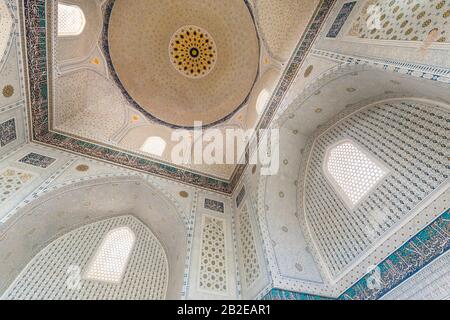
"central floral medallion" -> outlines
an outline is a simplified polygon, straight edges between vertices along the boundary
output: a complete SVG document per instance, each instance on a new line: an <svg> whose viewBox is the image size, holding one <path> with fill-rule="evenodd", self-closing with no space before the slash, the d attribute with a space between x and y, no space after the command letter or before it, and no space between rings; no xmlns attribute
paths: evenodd
<svg viewBox="0 0 450 320"><path fill-rule="evenodd" d="M181 28L175 32L171 39L169 47L169 54L172 65L183 75L190 78L198 79L207 76L213 69L217 60L217 51L215 42L212 37L207 31L200 27L189 25Z"/></svg>

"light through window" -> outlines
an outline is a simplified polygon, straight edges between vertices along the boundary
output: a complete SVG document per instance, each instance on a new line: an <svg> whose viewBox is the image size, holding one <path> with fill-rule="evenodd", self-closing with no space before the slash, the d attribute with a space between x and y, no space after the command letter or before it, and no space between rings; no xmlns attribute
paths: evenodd
<svg viewBox="0 0 450 320"><path fill-rule="evenodd" d="M74 36L78 35L82 33L86 23L85 17L83 12L80 7L73 5L68 5L59 3L58 6L58 36Z"/></svg>
<svg viewBox="0 0 450 320"><path fill-rule="evenodd" d="M325 170L326 174L333 185L342 196L344 200L350 207L354 207L364 196L368 194L383 177L387 174L387 170L380 164L373 160L351 141L344 141L330 148L327 152L325 163Z"/></svg>
<svg viewBox="0 0 450 320"><path fill-rule="evenodd" d="M132 230L127 227L121 227L112 230L106 235L87 268L85 275L85 279L114 283L120 283L126 270L128 263L135 241L135 236Z"/></svg>
<svg viewBox="0 0 450 320"><path fill-rule="evenodd" d="M154 136L146 139L145 143L141 146L140 150L147 153L155 155L161 157L163 154L166 148L166 144L165 140L159 137Z"/></svg>

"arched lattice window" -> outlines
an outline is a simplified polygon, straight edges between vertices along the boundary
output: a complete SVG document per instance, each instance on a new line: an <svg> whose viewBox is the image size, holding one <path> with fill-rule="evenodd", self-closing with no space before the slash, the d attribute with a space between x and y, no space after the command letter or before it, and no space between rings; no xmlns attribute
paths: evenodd
<svg viewBox="0 0 450 320"><path fill-rule="evenodd" d="M59 3L58 6L58 36L75 36L79 35L83 32L86 22L84 14L81 8L77 6Z"/></svg>
<svg viewBox="0 0 450 320"><path fill-rule="evenodd" d="M89 264L84 277L86 279L114 283L120 283L126 270L135 242L135 234L129 227L121 227L112 230L107 234L98 248Z"/></svg>
<svg viewBox="0 0 450 320"><path fill-rule="evenodd" d="M341 196L348 207L353 208L384 178L388 171L381 163L350 140L346 140L332 146L327 150L324 163L324 171L326 176L337 192Z"/></svg>

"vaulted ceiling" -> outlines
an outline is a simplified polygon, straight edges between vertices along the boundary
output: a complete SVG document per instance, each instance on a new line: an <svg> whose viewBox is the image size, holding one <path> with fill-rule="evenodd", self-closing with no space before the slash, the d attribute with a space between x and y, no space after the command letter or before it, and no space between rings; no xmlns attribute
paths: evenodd
<svg viewBox="0 0 450 320"><path fill-rule="evenodd" d="M30 87L37 88L36 78L40 71L34 68L38 62L48 61L48 105L32 106L33 139L39 142L170 178L227 193L231 193L243 170L243 165L229 165L179 164L172 161L171 152L177 142L170 139L174 129L184 128L191 131L195 121L201 121L202 126L218 129L223 132L227 129L249 129L267 125L293 80L332 3L313 0L305 2L285 1L279 6L270 1L233 0L233 4L214 1L197 0L164 2L156 1L134 1L132 6L125 0L71 0L63 3L79 7L84 13L84 29L80 34L69 36L58 33L58 28L67 23L62 14L58 17L58 1L45 1L47 34L33 32L43 4L39 1L25 2L25 14L30 73ZM31 105L43 102L44 87L33 94ZM47 51L30 50L35 43L47 43ZM145 148L154 137L160 139L159 147ZM35 5L39 10L29 10Z"/></svg>

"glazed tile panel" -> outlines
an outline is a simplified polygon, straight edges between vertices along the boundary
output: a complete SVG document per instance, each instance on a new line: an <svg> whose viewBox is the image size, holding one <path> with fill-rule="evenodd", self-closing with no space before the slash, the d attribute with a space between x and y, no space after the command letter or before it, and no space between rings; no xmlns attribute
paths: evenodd
<svg viewBox="0 0 450 320"><path fill-rule="evenodd" d="M45 0L25 0L19 3L19 8L24 11L26 40L29 76L29 85L30 89L29 104L31 109L32 133L33 140L50 145L115 163L182 182L224 193L231 194L238 183L246 165L238 165L229 182L223 181L152 161L148 159L113 150L108 147L82 141L49 131L49 110L48 89L51 84L48 79L47 66L48 59L47 54L47 38L47 23L46 8L51 15L51 3L47 9ZM304 36L298 45L281 81L280 81L269 106L258 127L267 128L282 100L294 80L301 65L312 45L335 1L335 0L322 1L306 31Z"/></svg>
<svg viewBox="0 0 450 320"><path fill-rule="evenodd" d="M56 159L42 155L35 153L30 153L26 155L26 156L19 160L19 162L27 164L33 166L37 167L44 168L44 169L48 167L56 161Z"/></svg>
<svg viewBox="0 0 450 320"><path fill-rule="evenodd" d="M315 295L305 294L306 293L293 292L285 290L277 289L275 288L270 291L263 299L264 300L333 300L330 298L328 298Z"/></svg>
<svg viewBox="0 0 450 320"><path fill-rule="evenodd" d="M373 286L369 285L373 272L368 273L338 297L339 299L346 300L373 300L378 299L414 275L423 268L450 250L450 210L446 209L438 218L408 241L378 265L380 286ZM329 299L329 298L277 289L273 289L263 298L267 300L312 300Z"/></svg>
<svg viewBox="0 0 450 320"><path fill-rule="evenodd" d="M383 300L441 300L450 295L450 252L447 252L432 262L398 286L396 287L381 298Z"/></svg>
<svg viewBox="0 0 450 320"><path fill-rule="evenodd" d="M450 1L446 0L371 0L366 2L361 11L349 30L348 35L360 38L369 39L392 40L419 41L436 42L440 43L449 42L450 22Z"/></svg>

